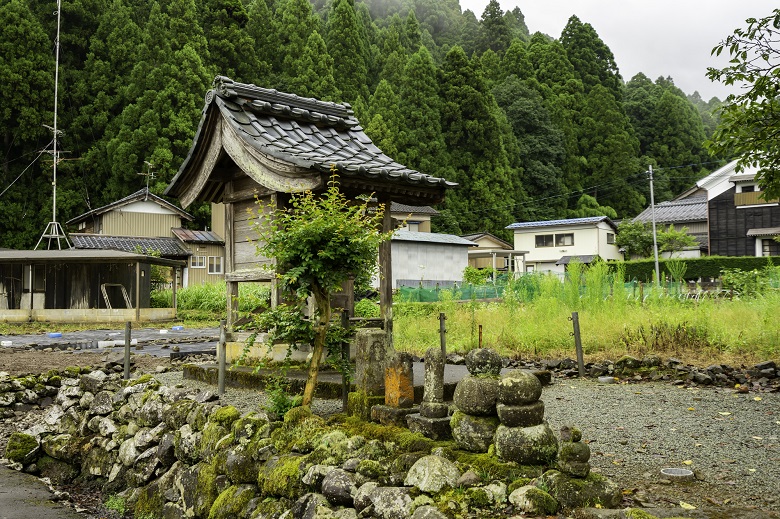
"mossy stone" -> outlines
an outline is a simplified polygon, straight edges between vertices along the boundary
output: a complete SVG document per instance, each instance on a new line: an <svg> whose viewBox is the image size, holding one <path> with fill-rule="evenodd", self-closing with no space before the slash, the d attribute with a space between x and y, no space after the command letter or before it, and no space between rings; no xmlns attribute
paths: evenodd
<svg viewBox="0 0 780 519"><path fill-rule="evenodd" d="M466 495L470 503L470 507L483 508L489 508L492 504L492 497L484 488L478 487L474 487L466 489Z"/></svg>
<svg viewBox="0 0 780 519"><path fill-rule="evenodd" d="M13 432L9 438L6 446L5 457L12 461L24 464L32 463L37 458L39 451L39 441L33 436L19 432Z"/></svg>
<svg viewBox="0 0 780 519"><path fill-rule="evenodd" d="M364 459L359 462L356 471L359 474L371 480L377 480L385 474L385 469L383 464L376 460Z"/></svg>
<svg viewBox="0 0 780 519"><path fill-rule="evenodd" d="M496 414L496 404L498 396L499 380L496 378L484 376L467 375L458 382L453 396L453 400L458 410L469 415L480 416L491 416Z"/></svg>
<svg viewBox="0 0 780 519"><path fill-rule="evenodd" d="M458 446L462 449L474 452L487 452L490 446L493 442L493 438L499 425L499 419L495 416L473 416L457 410L453 415L450 422L453 436Z"/></svg>
<svg viewBox="0 0 780 519"><path fill-rule="evenodd" d="M196 517L205 517L209 514L214 502L219 495L217 481L218 473L213 464L204 463L200 463L192 467L196 474L196 486L194 498L194 511Z"/></svg>
<svg viewBox="0 0 780 519"><path fill-rule="evenodd" d="M465 358L465 365L470 374L475 375L487 375L498 376L503 366L501 356L495 351L488 348L480 348L469 351Z"/></svg>
<svg viewBox="0 0 780 519"><path fill-rule="evenodd" d="M530 427L508 427L501 425L496 429L495 440L496 452L499 458L505 461L511 461L526 465L548 465L557 458L558 446L557 439L548 424L545 422L539 425Z"/></svg>
<svg viewBox="0 0 780 519"><path fill-rule="evenodd" d="M200 456L206 461L210 461L218 451L225 449L233 444L234 437L225 426L218 422L209 422L203 430L200 445Z"/></svg>
<svg viewBox="0 0 780 519"><path fill-rule="evenodd" d="M549 470L536 480L536 487L544 488L566 509L573 509L585 506L594 506L598 505L604 508L614 508L618 506L623 498L620 487L606 477L599 474L591 473L585 478L573 477L556 470Z"/></svg>
<svg viewBox="0 0 780 519"><path fill-rule="evenodd" d="M255 497L257 488L253 485L234 485L229 487L221 493L214 502L208 515L208 519L233 519L240 516L251 499Z"/></svg>
<svg viewBox="0 0 780 519"><path fill-rule="evenodd" d="M165 501L161 490L156 482L152 482L149 486L143 487L137 497L134 508L134 517L162 517L162 511Z"/></svg>
<svg viewBox="0 0 780 519"><path fill-rule="evenodd" d="M544 490L530 485L526 485L515 490L509 496L510 503L518 510L533 515L554 515L558 510L560 505L556 499Z"/></svg>
<svg viewBox="0 0 780 519"><path fill-rule="evenodd" d="M234 422L240 418L241 414L234 406L228 405L229 406L224 406L216 410L210 417L210 421L218 424L224 427L229 428L232 424Z"/></svg>
<svg viewBox="0 0 780 519"><path fill-rule="evenodd" d="M282 497L293 500L297 499L304 492L304 485L302 481L301 465L305 458L301 456L293 455L284 455L284 456L272 458L261 469L258 478L258 485L263 496L278 497Z"/></svg>
<svg viewBox="0 0 780 519"><path fill-rule="evenodd" d="M43 455L36 463L40 472L40 477L47 477L56 485L63 485L72 482L79 474L79 469L64 461L53 458L47 455Z"/></svg>
<svg viewBox="0 0 780 519"><path fill-rule="evenodd" d="M542 393L542 387L541 383L537 377L531 373L521 370L514 370L507 373L501 377L498 388L498 401L503 404L513 406L531 404L539 400Z"/></svg>

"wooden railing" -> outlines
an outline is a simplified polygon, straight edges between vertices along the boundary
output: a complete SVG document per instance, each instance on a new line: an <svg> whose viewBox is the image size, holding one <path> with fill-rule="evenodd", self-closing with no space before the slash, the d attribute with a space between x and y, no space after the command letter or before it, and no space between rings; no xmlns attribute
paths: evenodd
<svg viewBox="0 0 780 519"><path fill-rule="evenodd" d="M764 192L760 191L751 192L735 193L735 206L745 206L767 204L774 203L778 203L778 199L774 199L766 200L761 197Z"/></svg>

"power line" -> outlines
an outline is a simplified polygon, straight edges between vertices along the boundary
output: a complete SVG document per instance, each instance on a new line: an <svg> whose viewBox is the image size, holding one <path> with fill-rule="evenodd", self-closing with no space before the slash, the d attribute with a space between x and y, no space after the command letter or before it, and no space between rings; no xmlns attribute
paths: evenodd
<svg viewBox="0 0 780 519"><path fill-rule="evenodd" d="M32 165L39 159L42 154L46 152L46 150L51 142L44 149L39 151L37 156L33 160L10 184L0 193L0 198L15 184Z"/></svg>

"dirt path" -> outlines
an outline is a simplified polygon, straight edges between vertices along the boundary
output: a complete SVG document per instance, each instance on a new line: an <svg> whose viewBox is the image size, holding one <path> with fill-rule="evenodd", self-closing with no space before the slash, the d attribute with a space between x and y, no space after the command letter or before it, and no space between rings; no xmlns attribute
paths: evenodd
<svg viewBox="0 0 780 519"><path fill-rule="evenodd" d="M85 519L84 515L77 512L66 505L52 501L53 495L44 483L34 476L12 470L0 465L0 519Z"/></svg>
<svg viewBox="0 0 780 519"><path fill-rule="evenodd" d="M6 372L13 376L43 373L52 369L61 370L69 366L92 367L101 367L105 364L107 355L112 353L98 352L39 351L4 347L0 349L0 372ZM136 368L145 373L149 372L154 373L158 366L170 367L169 359L162 357L156 357L144 354L137 354L133 351L133 358ZM122 354L118 348L114 354Z"/></svg>

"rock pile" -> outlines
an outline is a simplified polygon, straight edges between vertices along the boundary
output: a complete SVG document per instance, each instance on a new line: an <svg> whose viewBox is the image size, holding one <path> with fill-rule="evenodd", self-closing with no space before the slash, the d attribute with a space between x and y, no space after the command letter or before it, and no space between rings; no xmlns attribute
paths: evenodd
<svg viewBox="0 0 780 519"><path fill-rule="evenodd" d="M459 448L473 452L487 452L493 441L500 422L496 412L496 406L499 390L499 378L502 367L502 359L495 351L488 349L475 349L467 354L465 362L469 373L457 384L453 397L454 404L457 410L453 415L450 422L453 436Z"/></svg>

